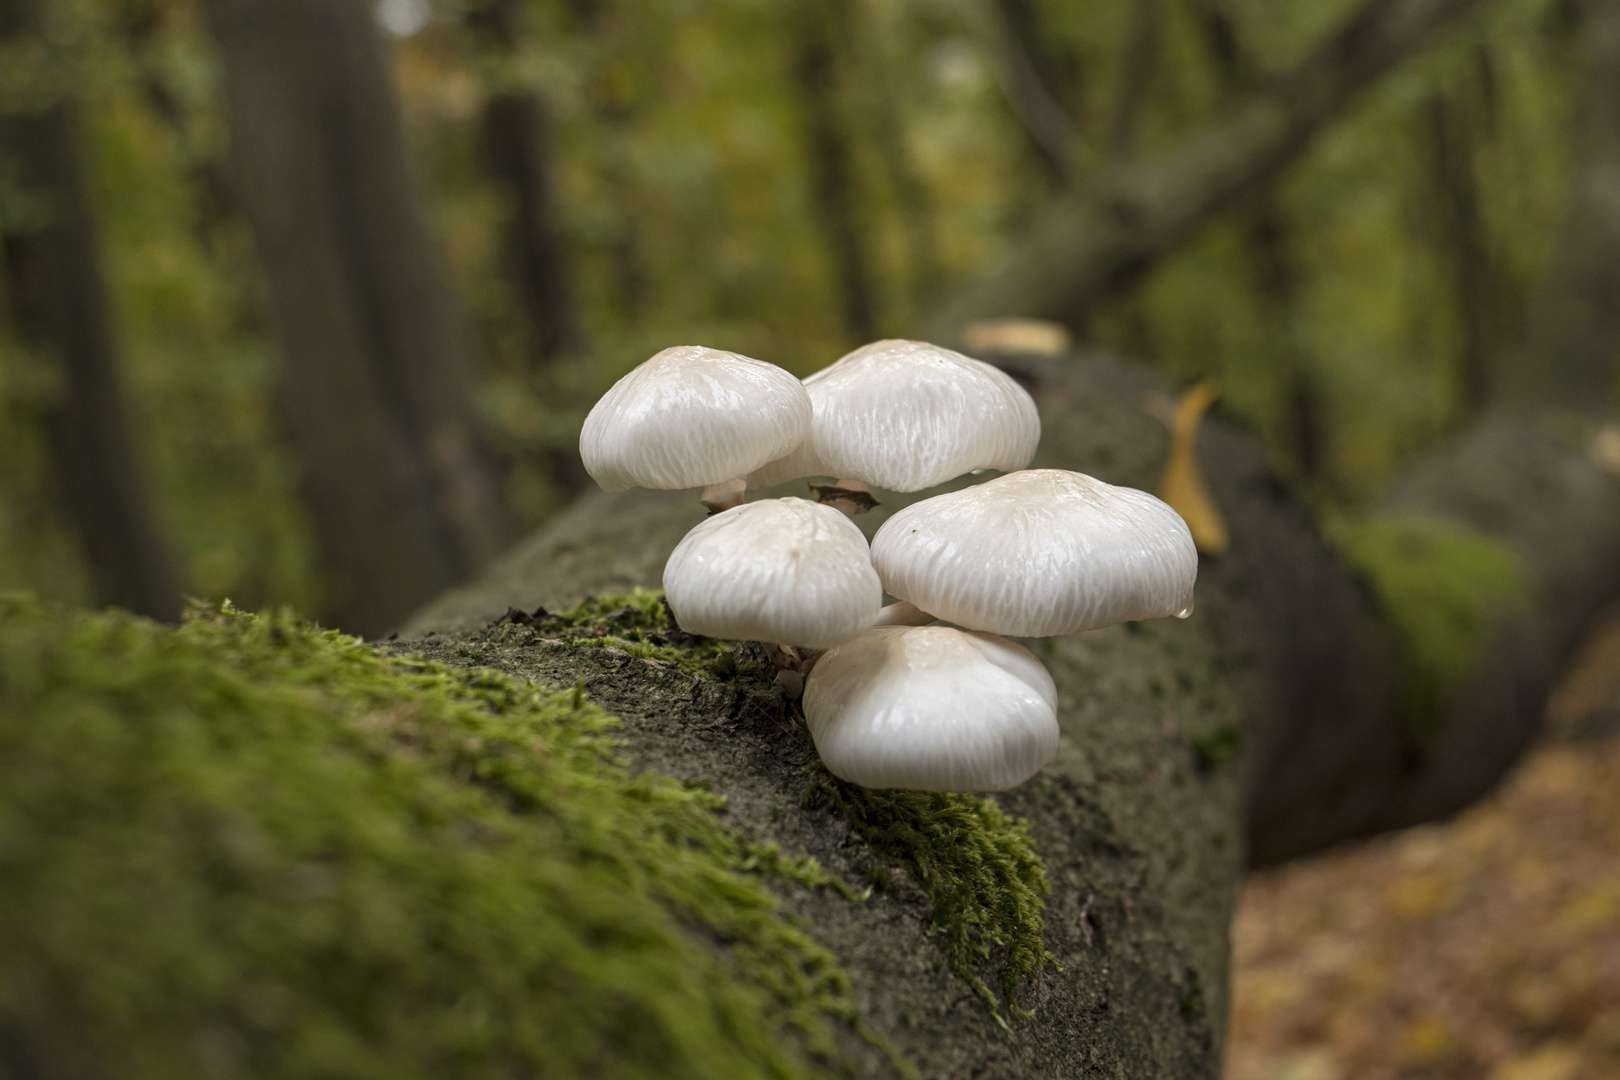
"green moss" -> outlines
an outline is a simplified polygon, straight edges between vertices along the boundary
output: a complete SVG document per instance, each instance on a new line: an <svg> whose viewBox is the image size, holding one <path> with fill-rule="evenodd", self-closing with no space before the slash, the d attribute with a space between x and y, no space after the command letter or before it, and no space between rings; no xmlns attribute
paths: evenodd
<svg viewBox="0 0 1620 1080"><path fill-rule="evenodd" d="M614 722L573 689L555 693L504 676L391 657L288 616L197 611L176 631L121 615L57 613L15 596L0 599L0 1075L163 1077L794 1077L833 1067L829 1021L855 1021L856 1007L836 960L786 919L759 877L767 873L817 886L829 880L814 863L743 846L718 823L718 798L654 776L631 776L615 756Z"/></svg>
<svg viewBox="0 0 1620 1080"><path fill-rule="evenodd" d="M1337 523L1332 531L1349 560L1365 575L1403 641L1404 699L1414 737L1424 744L1433 737L1488 643L1492 624L1503 612L1528 602L1531 581L1521 559L1507 542L1455 522L1418 517L1371 517Z"/></svg>
<svg viewBox="0 0 1620 1080"><path fill-rule="evenodd" d="M939 936L951 971L971 986L1004 1025L997 996L977 973L998 948L1004 953L997 977L1002 994L1014 1015L1028 1016L1015 999L1019 985L1056 960L1041 940L1045 898L1051 892L1044 865L1032 842L1027 822L1007 816L993 800L966 794L866 789L839 781L818 764L809 771L813 781L805 799L809 806L826 808L844 818L881 864L901 867L932 903L930 931Z"/></svg>
<svg viewBox="0 0 1620 1080"><path fill-rule="evenodd" d="M1188 735L1188 742L1196 771L1206 774L1235 757L1242 744L1242 732L1237 728L1227 724L1207 730L1194 732Z"/></svg>
<svg viewBox="0 0 1620 1080"><path fill-rule="evenodd" d="M636 588L633 592L591 596L567 611L550 612L542 608L530 613L512 610L492 628L499 634L522 633L557 639L575 647L619 649L637 657L671 663L691 673L724 680L735 678L750 667L737 661L731 646L718 640L689 634L678 627L661 591Z"/></svg>

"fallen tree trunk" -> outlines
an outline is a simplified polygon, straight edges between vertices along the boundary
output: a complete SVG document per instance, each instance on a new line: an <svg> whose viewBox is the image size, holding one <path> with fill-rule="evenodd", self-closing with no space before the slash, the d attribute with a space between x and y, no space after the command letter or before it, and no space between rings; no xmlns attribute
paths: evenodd
<svg viewBox="0 0 1620 1080"><path fill-rule="evenodd" d="M1247 865L1289 858L1359 835L1448 814L1489 788L1533 734L1548 684L1590 617L1620 590L1620 481L1592 450L1620 431L1577 413L1524 415L1497 412L1412 473L1385 507L1390 544L1360 546L1372 578L1350 568L1269 470L1255 440L1217 422L1200 433L1199 459L1233 532L1229 554L1202 564L1194 618L1138 624L1030 643L1058 681L1063 742L1058 759L1036 779L996 801L1027 820L1052 885L1042 938L1060 966L1039 972L1020 999L1034 1014L1002 1027L929 941L930 903L903 868L884 867L854 829L814 800L813 747L783 693L764 677L712 683L617 648L580 648L513 626L482 629L511 607L562 606L588 594L657 585L665 555L703 513L689 493L593 494L474 583L440 598L403 627L404 647L455 663L477 662L554 684L577 684L626 722L627 754L638 767L709 785L727 798L729 823L747 838L813 857L846 881L877 886L862 904L824 891L783 897L850 973L865 1022L926 1076L1217 1076L1226 1010L1227 930L1236 886ZM1082 470L1112 482L1153 489L1167 450L1167 433L1142 407L1155 377L1097 355L1023 371L1041 408L1046 435L1037 465ZM1400 573L1379 567L1378 559L1408 560L1397 571L1460 576L1449 667L1413 661L1434 652L1400 616ZM853 1036L845 1049L868 1075L887 1075L889 1059ZM1479 590L1474 564L1507 565L1510 584ZM892 497L862 524L870 528L916 496Z"/></svg>

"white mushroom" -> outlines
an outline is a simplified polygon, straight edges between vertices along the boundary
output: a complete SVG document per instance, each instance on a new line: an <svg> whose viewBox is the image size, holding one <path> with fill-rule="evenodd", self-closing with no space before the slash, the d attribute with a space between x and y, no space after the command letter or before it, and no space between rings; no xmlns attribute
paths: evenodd
<svg viewBox="0 0 1620 1080"><path fill-rule="evenodd" d="M861 530L839 511L803 499L787 498L746 503L710 517L691 530L669 556L663 578L666 597L679 625L690 633L735 640L751 640L823 649L853 638L876 620L882 601L882 589Z"/></svg>
<svg viewBox="0 0 1620 1080"><path fill-rule="evenodd" d="M878 531L872 542L873 561L888 592L939 618L974 629L1021 637L1066 634L1122 622L1191 613L1198 555L1186 523L1165 503L1142 491L1110 485L1080 473L1046 469L1015 472L969 488L928 499L896 512Z"/></svg>
<svg viewBox="0 0 1620 1080"><path fill-rule="evenodd" d="M721 510L742 501L746 475L764 464L792 452L806 440L811 430L812 405L804 386L788 372L773 365L733 353L697 346L678 346L661 351L619 380L589 412L581 433L580 450L585 469L605 491L618 492L636 486L659 489L705 488L704 503Z"/></svg>
<svg viewBox="0 0 1620 1080"><path fill-rule="evenodd" d="M1040 421L1033 399L1009 375L988 364L926 342L886 340L863 346L804 380L814 407L813 436L793 452L755 472L749 483L762 488L806 476L839 477L839 487L872 485L900 492L917 491L978 469L1018 470L1031 462L1040 437Z"/></svg>
<svg viewBox="0 0 1620 1080"><path fill-rule="evenodd" d="M1026 781L1056 756L1059 739L1056 690L1050 674L1027 649L992 635L939 626L893 627L874 628L823 655L807 678L803 701L806 720L822 760L835 776L866 787L943 791L1002 791Z"/></svg>

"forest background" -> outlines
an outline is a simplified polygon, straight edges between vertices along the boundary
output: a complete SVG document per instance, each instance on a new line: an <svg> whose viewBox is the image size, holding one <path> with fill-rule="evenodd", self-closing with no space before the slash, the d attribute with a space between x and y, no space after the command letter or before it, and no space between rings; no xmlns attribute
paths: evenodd
<svg viewBox="0 0 1620 1080"><path fill-rule="evenodd" d="M1061 189L1084 189L1110 164L1174 147L1266 74L1287 70L1349 15L1351 3L1117 0L1076 5L1015 0L859 0L506 3L477 8L384 0L373 11L388 37L411 150L460 301L471 313L478 421L495 453L512 536L545 520L584 484L572 451L583 412L615 378L662 346L691 341L732 349L808 374L864 339L905 333L953 287L1006 253ZM1083 337L1163 370L1179 383L1218 379L1223 408L1264 434L1277 462L1329 515L1367 500L1409 458L1464 423L1491 355L1515 345L1568 200L1581 66L1580 11L1565 0L1498 0L1378 84L1287 170L1086 314ZM0 75L14 100L66 82L79 104L85 165L128 403L157 521L190 594L331 615L337 607L277 414L278 352L251 232L230 186L219 64L198 10L167 0L62 0L44 7L49 55L8 54ZM50 462L42 419L64 390L49 361L0 334L0 583L83 604L98 600ZM536 288L523 272L519 194L501 171L497 109L515 95L534 102L558 283ZM0 181L0 214L16 232L30 208ZM828 148L848 168L828 177ZM1030 71L1050 95L1029 97Z"/></svg>

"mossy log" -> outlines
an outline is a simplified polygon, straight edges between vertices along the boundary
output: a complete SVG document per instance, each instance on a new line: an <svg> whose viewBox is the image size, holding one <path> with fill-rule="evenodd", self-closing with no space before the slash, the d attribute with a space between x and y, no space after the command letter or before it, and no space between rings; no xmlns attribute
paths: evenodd
<svg viewBox="0 0 1620 1080"><path fill-rule="evenodd" d="M198 609L176 630L115 613L62 613L0 595L0 1077L558 1077L1206 1077L1219 1075L1231 901L1244 867L1451 811L1487 789L1532 734L1548 682L1591 614L1620 588L1620 485L1609 450L1620 430L1591 417L1492 415L1410 476L1378 514L1333 523L1331 545L1245 436L1218 422L1202 429L1198 454L1232 534L1228 553L1202 566L1195 615L1030 643L1057 678L1064 740L1057 761L1025 786L1001 796L862 791L826 774L764 647L682 634L652 586L667 552L702 512L685 494L591 497L479 581L424 610L396 641L376 647L281 616ZM1024 368L1047 427L1042 462L1152 488L1169 441L1143 402L1162 388L1145 373L1091 355Z"/></svg>
<svg viewBox="0 0 1620 1080"><path fill-rule="evenodd" d="M1016 995L1027 1016L996 1013L949 964L934 903L907 866L887 860L853 819L814 798L813 749L793 706L765 676L713 681L619 644L602 647L497 622L508 609L565 608L588 595L657 586L664 557L704 512L687 492L591 495L472 584L446 595L408 621L396 648L583 689L600 707L623 718L632 766L709 787L726 800L725 821L749 842L815 858L833 876L874 890L859 904L831 891L784 890L782 899L848 972L863 1022L924 1077L1215 1077L1219 1071L1227 986L1227 929L1238 881L1247 866L1284 860L1350 838L1449 814L1489 789L1533 735L1548 685L1591 617L1620 587L1620 480L1591 451L1602 417L1495 412L1417 467L1370 518L1343 525L1332 542L1269 467L1257 441L1216 418L1202 427L1200 463L1232 533L1230 551L1201 565L1195 615L1030 643L1058 681L1063 741L1058 760L1034 780L994 801L1027 824L1050 883L1041 938L1056 963L1040 967ZM1037 466L1069 468L1151 491L1163 467L1169 436L1144 404L1164 387L1147 373L1096 355L1010 364L1040 403L1045 433ZM851 1034L841 1048L862 1076L892 1073L892 1058ZM993 984L1007 950L993 947L979 974ZM920 496L888 496L862 527Z"/></svg>

